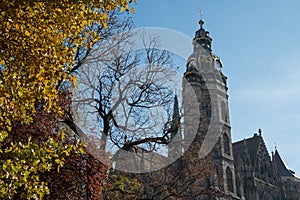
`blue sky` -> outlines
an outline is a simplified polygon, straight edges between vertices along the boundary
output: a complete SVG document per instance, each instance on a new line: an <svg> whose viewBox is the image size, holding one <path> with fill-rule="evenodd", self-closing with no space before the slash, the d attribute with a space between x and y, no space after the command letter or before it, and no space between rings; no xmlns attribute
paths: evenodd
<svg viewBox="0 0 300 200"><path fill-rule="evenodd" d="M224 65L223 72L228 77L229 93L229 106L231 121L233 142L249 137L261 127L263 136L269 152L274 150L275 142L279 152L290 168L300 175L300 161L299 157L300 145L300 89L300 39L300 0L281 1L277 0L249 1L227 0L188 0L184 1L174 0L138 0L133 17L136 27L156 27L172 29L193 38L195 31L199 29L198 22L200 18L199 11L203 11L204 28L209 31L213 41L212 46L213 50L221 59ZM178 43L181 41L173 41Z"/></svg>

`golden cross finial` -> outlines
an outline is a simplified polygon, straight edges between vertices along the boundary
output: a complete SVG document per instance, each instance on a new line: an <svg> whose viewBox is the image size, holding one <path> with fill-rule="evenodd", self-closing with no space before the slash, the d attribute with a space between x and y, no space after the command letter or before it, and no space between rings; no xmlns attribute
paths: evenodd
<svg viewBox="0 0 300 200"><path fill-rule="evenodd" d="M200 17L201 21L203 17L203 12L204 11L200 10Z"/></svg>
<svg viewBox="0 0 300 200"><path fill-rule="evenodd" d="M203 13L204 12L200 11L200 21L199 22L201 29L204 23L203 19L202 21Z"/></svg>

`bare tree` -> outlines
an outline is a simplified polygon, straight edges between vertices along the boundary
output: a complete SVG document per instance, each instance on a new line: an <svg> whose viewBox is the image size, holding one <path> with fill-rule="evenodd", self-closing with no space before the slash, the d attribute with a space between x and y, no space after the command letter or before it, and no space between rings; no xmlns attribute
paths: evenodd
<svg viewBox="0 0 300 200"><path fill-rule="evenodd" d="M103 159L98 159L99 156L95 158L95 155L91 154L92 148L97 149L98 141L96 137L90 144L90 149L83 148L84 152L81 154L70 155L65 161L63 168L61 168L59 172L53 170L46 175L51 193L47 198L54 199L103 199L111 197L115 197L121 192L124 197L130 196L130 199L135 199L137 195L135 189L139 186L135 179L119 176L114 176L108 173L110 170L109 162L104 161L107 157L106 152L97 151ZM106 28L97 23L93 24L85 28L90 30L90 31L83 31L81 34L82 38L86 38L86 46L79 46L74 57L76 63L71 68L65 67L69 72L78 77L82 71L81 69L85 64L93 62L99 58L97 57L93 57L94 53L100 49L102 50L101 58L110 58L107 56L110 49L106 46L100 46L105 43L101 41L114 41L113 37L115 34L120 35L124 34L127 37L132 26L131 18L123 18L123 16L117 12L109 12L109 16L108 27ZM62 92L68 91L68 95L63 96L68 99L68 104L64 107L65 115L59 120L68 127L62 126L65 128L70 128L75 133L75 137L71 136L73 139L79 136L84 140L87 139L86 131L79 126L73 118L77 117L73 111L72 113L73 106L70 102L73 95L70 92L70 84L67 82L60 81L57 85L58 90ZM99 37L101 38L99 42L93 43L95 37ZM89 34L91 30L95 33L93 36ZM123 187L125 183L127 187Z"/></svg>
<svg viewBox="0 0 300 200"><path fill-rule="evenodd" d="M217 197L225 197L224 192L218 185L221 180L217 175L213 165L211 162L211 154L206 157L201 159L197 159L184 156L177 160L172 164L162 169L150 173L144 174L139 175L141 179L145 182L145 189L142 198L145 199L199 199L203 200L210 199L214 199Z"/></svg>
<svg viewBox="0 0 300 200"><path fill-rule="evenodd" d="M156 144L167 144L169 141L169 133L164 127L164 123L168 120L170 114L169 109L172 104L173 92L165 82L174 76L175 70L172 71L171 55L165 50L159 49L159 42L157 38L151 36L148 38L145 36L141 38L143 49L137 49L132 40L134 32L123 32L107 40L100 44L98 49L86 60L86 64L78 70L79 80L79 85L76 91L73 105L82 116L77 117L81 120L81 125L85 130L92 128L101 136L101 144L100 149L105 150L111 150L111 148L115 148L127 150L134 146L143 145L142 147L150 151L155 150Z"/></svg>

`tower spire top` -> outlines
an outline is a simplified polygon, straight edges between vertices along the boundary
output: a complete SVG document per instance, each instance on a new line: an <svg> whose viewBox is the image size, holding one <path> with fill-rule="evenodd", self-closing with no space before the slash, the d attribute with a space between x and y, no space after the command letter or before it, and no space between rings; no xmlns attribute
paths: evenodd
<svg viewBox="0 0 300 200"><path fill-rule="evenodd" d="M196 31L195 36L193 42L194 46L196 45L200 46L199 45L205 49L208 49L206 50L211 51L211 42L212 40L209 35L209 32L205 30L203 26L204 22L202 18L203 18L203 13L204 12L200 11L200 22L199 20L200 29Z"/></svg>
<svg viewBox="0 0 300 200"><path fill-rule="evenodd" d="M200 20L199 22L201 29L204 23L203 18L203 12L204 11L200 10Z"/></svg>

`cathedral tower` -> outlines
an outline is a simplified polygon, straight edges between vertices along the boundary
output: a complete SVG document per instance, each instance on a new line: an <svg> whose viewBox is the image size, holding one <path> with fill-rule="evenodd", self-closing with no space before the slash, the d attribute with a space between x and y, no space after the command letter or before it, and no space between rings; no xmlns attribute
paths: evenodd
<svg viewBox="0 0 300 200"><path fill-rule="evenodd" d="M236 185L232 146L231 137L231 129L229 116L227 86L227 78L222 72L222 63L219 57L213 53L211 47L212 39L209 35L209 32L204 29L204 22L202 19L199 21L200 29L196 31L193 41L194 48L193 52L187 60L186 69L183 80L183 104L185 129L184 134L185 140L194 136L194 140L188 149L186 149L186 155L196 157L203 158L210 154L217 175L219 178L218 185L220 189L233 199L239 199L236 194ZM196 135L192 134L188 124L195 124L196 119L199 123ZM187 90L188 86L193 89L196 99L191 98L191 93ZM201 114L195 119L189 117L194 116L195 110ZM190 101L197 101L196 103Z"/></svg>

